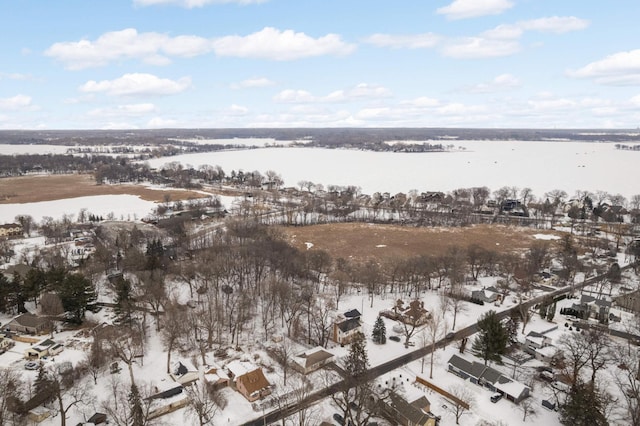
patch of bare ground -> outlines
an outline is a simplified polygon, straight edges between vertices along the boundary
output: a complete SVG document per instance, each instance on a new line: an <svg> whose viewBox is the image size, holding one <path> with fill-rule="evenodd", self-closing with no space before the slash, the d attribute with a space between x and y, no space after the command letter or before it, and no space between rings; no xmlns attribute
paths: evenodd
<svg viewBox="0 0 640 426"><path fill-rule="evenodd" d="M283 231L291 244L301 250L306 250L309 242L314 245L309 250L325 250L335 258L343 257L359 261L370 259L380 262L421 255L434 256L445 253L450 247L457 246L464 248L472 244L501 253L523 251L529 248L535 239L534 234L554 234L554 231L544 231L519 227L512 227L501 225L477 225L466 227L411 227L396 225L387 225L351 223L347 224L331 224L302 227L282 227Z"/></svg>
<svg viewBox="0 0 640 426"><path fill-rule="evenodd" d="M84 174L67 174L63 175L40 175L4 178L0 179L0 204L38 202L86 196L105 195L120 195L124 194L135 195L147 201L160 202L165 201L167 197L171 200L182 200L205 197L206 195L199 192L174 189L155 189L142 186L129 184L115 185L97 185L92 175Z"/></svg>

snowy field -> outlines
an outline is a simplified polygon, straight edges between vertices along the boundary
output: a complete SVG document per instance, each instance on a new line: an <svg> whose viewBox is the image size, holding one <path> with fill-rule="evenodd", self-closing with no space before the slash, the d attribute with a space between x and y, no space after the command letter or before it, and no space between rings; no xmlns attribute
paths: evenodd
<svg viewBox="0 0 640 426"><path fill-rule="evenodd" d="M0 223L8 223L13 222L16 216L22 214L30 214L36 222L41 222L43 217L47 216L57 219L66 214L76 218L81 209L87 209L87 214L93 214L117 220L133 220L140 219L152 213L156 206L154 202L146 201L134 195L101 195L97 196L91 196L40 202L17 204L0 204Z"/></svg>
<svg viewBox="0 0 640 426"><path fill-rule="evenodd" d="M596 191L601 190L630 197L639 192L636 182L640 181L639 153L617 150L612 143L497 141L450 141L457 148L451 152L415 153L401 153L312 148L267 148L255 150L189 154L150 160L150 167L160 167L166 163L176 161L196 167L204 164L219 165L229 174L231 170L260 171L274 170L282 176L286 186L297 186L298 182L305 180L326 185L358 185L364 193L384 192L397 193L416 189L420 191L447 191L463 187L488 186L492 191L504 186L530 187L535 195L540 197L550 190L563 189L571 196L578 190Z"/></svg>

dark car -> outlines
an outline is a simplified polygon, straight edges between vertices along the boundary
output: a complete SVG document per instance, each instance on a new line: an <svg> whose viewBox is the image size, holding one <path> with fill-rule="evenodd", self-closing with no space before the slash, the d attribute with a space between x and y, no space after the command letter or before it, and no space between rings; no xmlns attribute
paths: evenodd
<svg viewBox="0 0 640 426"><path fill-rule="evenodd" d="M392 341L400 342L400 340L401 340L399 336L389 336L389 340L394 340Z"/></svg>
<svg viewBox="0 0 640 426"><path fill-rule="evenodd" d="M448 340L450 340L454 338L455 337L455 333L454 332L450 332L446 334L445 338Z"/></svg>
<svg viewBox="0 0 640 426"><path fill-rule="evenodd" d="M502 400L503 395L500 393L494 393L490 398L490 399L492 403L497 403L501 398Z"/></svg>
<svg viewBox="0 0 640 426"><path fill-rule="evenodd" d="M337 422L338 422L339 425L344 426L345 422L343 416L337 413L334 413L333 415L333 419Z"/></svg>

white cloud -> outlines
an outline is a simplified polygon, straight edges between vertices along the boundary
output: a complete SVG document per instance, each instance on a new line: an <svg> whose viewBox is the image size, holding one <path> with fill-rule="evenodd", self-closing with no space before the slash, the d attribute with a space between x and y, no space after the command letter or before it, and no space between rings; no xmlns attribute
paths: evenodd
<svg viewBox="0 0 640 426"><path fill-rule="evenodd" d="M608 85L640 85L640 49L628 51L620 52L608 56L603 59L590 63L580 69L567 71L567 75L576 78L589 78L593 79L598 83Z"/></svg>
<svg viewBox="0 0 640 426"><path fill-rule="evenodd" d="M16 73L6 73L0 72L0 80L2 79L17 80L26 80L31 79L31 76L26 74Z"/></svg>
<svg viewBox="0 0 640 426"><path fill-rule="evenodd" d="M506 73L497 76L492 80L488 82L478 84L466 90L471 93L489 93L507 90L515 88L520 87L521 84L518 78L510 74Z"/></svg>
<svg viewBox="0 0 640 426"><path fill-rule="evenodd" d="M326 55L346 55L355 50L355 45L344 43L337 34L330 34L317 38L313 38L303 33L297 33L291 30L280 31L274 28L267 27L260 31L246 36L235 35L209 39L192 35L181 35L174 37L154 32L141 33L132 28L105 33L93 41L85 39L74 42L56 42L46 50L44 54L63 63L68 69L77 70L93 67L104 66L113 61L137 59L152 65L165 65L171 62L170 57L193 57L213 52L220 56L226 56L280 60L287 60Z"/></svg>
<svg viewBox="0 0 640 426"><path fill-rule="evenodd" d="M441 51L444 56L461 59L487 58L500 57L512 55L520 51L521 47L517 41L486 38L480 37L468 37L453 40L443 46Z"/></svg>
<svg viewBox="0 0 640 426"><path fill-rule="evenodd" d="M365 42L372 44L379 47L402 48L414 49L423 48L430 48L435 46L441 41L442 37L433 33L422 33L424 34L407 35L373 34L365 39Z"/></svg>
<svg viewBox="0 0 640 426"><path fill-rule="evenodd" d="M446 37L431 33L411 35L374 34L366 38L365 42L381 47L413 49L420 48L431 48L440 45L440 51L444 56L463 59L476 58L487 58L509 56L519 52L522 48L520 44L520 39L526 31L548 32L557 34L584 29L589 25L589 21L571 16L567 17L554 16L525 21L520 21L514 24L503 24L482 32L478 36L464 37ZM481 5L479 1L473 0L475 4Z"/></svg>
<svg viewBox="0 0 640 426"><path fill-rule="evenodd" d="M113 61L128 59L139 59L147 63L155 65L165 65L171 61L165 55L188 57L209 52L212 48L208 40L200 37L192 36L183 36L171 37L167 35L155 32L139 33L134 27L122 30L104 33L94 41L84 39L76 42L61 42L55 43L46 50L45 54L65 64L67 68L75 70L106 65Z"/></svg>
<svg viewBox="0 0 640 426"><path fill-rule="evenodd" d="M164 5L173 4L187 8L191 8L202 7L211 4L237 4L244 5L266 3L269 0L133 0L134 5L143 6Z"/></svg>
<svg viewBox="0 0 640 426"><path fill-rule="evenodd" d="M191 87L191 79L188 77L184 77L178 80L163 79L151 74L139 73L134 73L130 74L126 74L119 78L112 80L106 80L98 81L90 80L80 87L81 92L92 93L102 92L112 96L137 96L172 95L182 92Z"/></svg>
<svg viewBox="0 0 640 426"><path fill-rule="evenodd" d="M266 78L250 78L252 79L247 79L240 82L231 84L230 88L234 89L255 88L266 87L275 85L276 83Z"/></svg>
<svg viewBox="0 0 640 426"><path fill-rule="evenodd" d="M365 83L360 83L354 87L346 90L339 90L333 92L320 100L323 102L347 102L360 99L367 99L384 98L392 96L392 94L390 90L384 87L376 85L372 85Z"/></svg>
<svg viewBox="0 0 640 426"><path fill-rule="evenodd" d="M154 117L147 122L147 127L152 128L168 128L177 127L178 123L176 120L163 118L159 117Z"/></svg>
<svg viewBox="0 0 640 426"><path fill-rule="evenodd" d="M135 116L144 115L156 111L155 105L151 103L142 103L138 104L119 105L111 108L100 108L89 111L87 115L94 117L112 117Z"/></svg>
<svg viewBox="0 0 640 426"><path fill-rule="evenodd" d="M246 107L235 104L232 104L231 106L224 111L224 113L228 115L239 116L243 116L249 113L249 109Z"/></svg>
<svg viewBox="0 0 640 426"><path fill-rule="evenodd" d="M302 90L298 90L286 89L275 95L273 99L275 102L286 103L305 103L314 102L315 98L310 92Z"/></svg>
<svg viewBox="0 0 640 426"><path fill-rule="evenodd" d="M471 18L489 15L495 15L500 14L514 6L512 1L506 0L454 0L450 5L436 9L436 13L444 15L449 19L454 20Z"/></svg>
<svg viewBox="0 0 640 426"><path fill-rule="evenodd" d="M349 54L355 50L355 45L344 43L338 34L328 34L318 38L314 38L302 33L289 30L282 31L271 27L266 27L260 31L246 36L227 36L215 39L212 44L216 54L220 56L225 56L249 58L257 58L282 61L294 60L302 58L329 55L343 56Z"/></svg>
<svg viewBox="0 0 640 426"><path fill-rule="evenodd" d="M519 22L517 25L524 30L530 30L560 34L573 31L577 31L585 29L589 26L590 22L573 16L565 17L552 16L554 17L548 17L524 21Z"/></svg>
<svg viewBox="0 0 640 426"><path fill-rule="evenodd" d="M577 106L576 102L570 99L562 98L555 98L553 99L546 99L532 100L528 101L528 105L534 109L532 110L546 112L558 110L562 110L571 109Z"/></svg>
<svg viewBox="0 0 640 426"><path fill-rule="evenodd" d="M417 107L423 108L434 107L440 105L440 101L438 99L426 97L419 97L413 100L405 101L401 102L401 104Z"/></svg>
<svg viewBox="0 0 640 426"><path fill-rule="evenodd" d="M0 110L12 110L12 111L16 110L25 109L31 107L32 97L20 94L9 98L0 98Z"/></svg>
<svg viewBox="0 0 640 426"><path fill-rule="evenodd" d="M315 96L309 92L304 90L294 90L290 89L284 90L279 93L273 98L275 102L286 103L341 103L367 99L377 99L390 97L392 94L390 90L384 87L377 85L373 85L365 83L361 83L353 87L343 90L337 90L325 96Z"/></svg>

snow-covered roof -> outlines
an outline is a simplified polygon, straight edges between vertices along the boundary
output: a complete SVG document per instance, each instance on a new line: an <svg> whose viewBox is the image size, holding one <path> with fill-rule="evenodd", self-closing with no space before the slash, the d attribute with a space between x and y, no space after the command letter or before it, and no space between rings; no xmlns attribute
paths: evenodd
<svg viewBox="0 0 640 426"><path fill-rule="evenodd" d="M236 378L243 375L255 370L259 368L248 361L233 360L225 366L231 373Z"/></svg>
<svg viewBox="0 0 640 426"><path fill-rule="evenodd" d="M498 383L495 385L497 389L517 399L522 395L528 392L528 386L518 382L514 381L510 381L505 383Z"/></svg>

